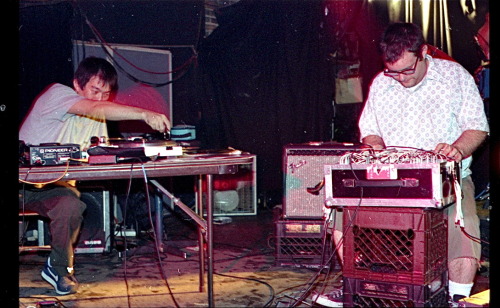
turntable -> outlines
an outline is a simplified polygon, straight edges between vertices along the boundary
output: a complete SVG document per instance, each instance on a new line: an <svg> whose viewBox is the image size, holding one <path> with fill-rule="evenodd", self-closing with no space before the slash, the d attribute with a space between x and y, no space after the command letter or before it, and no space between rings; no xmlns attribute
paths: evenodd
<svg viewBox="0 0 500 308"><path fill-rule="evenodd" d="M128 159L140 159L141 161L151 159L151 158L180 156L183 155L183 148L174 141L168 140L150 140L146 138L139 137L127 138L111 138L104 140L96 137L92 137L91 142L92 146L86 151L89 156L89 163L114 163Z"/></svg>

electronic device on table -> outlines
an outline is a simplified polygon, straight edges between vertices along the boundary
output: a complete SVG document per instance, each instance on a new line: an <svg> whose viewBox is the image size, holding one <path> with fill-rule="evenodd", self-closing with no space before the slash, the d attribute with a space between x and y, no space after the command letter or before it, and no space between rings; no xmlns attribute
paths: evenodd
<svg viewBox="0 0 500 308"><path fill-rule="evenodd" d="M442 208L457 201L456 196L459 192L460 177L460 164L443 155L423 150L410 150L398 148L381 151L367 151L352 153L347 153L339 159L338 163L324 165L325 185L325 203L326 207L347 206L389 206Z"/></svg>
<svg viewBox="0 0 500 308"><path fill-rule="evenodd" d="M92 146L87 151L89 164L99 164L114 163L128 159L147 160L151 158L164 157L181 156L183 153L183 148L174 141L168 140L154 140L138 137L134 137L129 139L121 138L110 138L106 140L100 138L94 137L91 141Z"/></svg>
<svg viewBox="0 0 500 308"><path fill-rule="evenodd" d="M85 152L81 149L79 144L43 143L37 145L25 144L24 141L19 141L19 161L20 165L31 166L40 166L72 164L78 164L82 162L87 162L90 164L109 164L121 162L127 160L135 160L146 161L152 158L165 157L174 157L183 155L183 146L179 145L176 141L156 139L143 137L123 138L107 138L91 137L91 145Z"/></svg>
<svg viewBox="0 0 500 308"><path fill-rule="evenodd" d="M36 145L26 144L21 139L19 142L19 164L22 165L32 166L55 165L61 165L66 164L72 160L81 159L81 152L80 145L76 144L43 143Z"/></svg>

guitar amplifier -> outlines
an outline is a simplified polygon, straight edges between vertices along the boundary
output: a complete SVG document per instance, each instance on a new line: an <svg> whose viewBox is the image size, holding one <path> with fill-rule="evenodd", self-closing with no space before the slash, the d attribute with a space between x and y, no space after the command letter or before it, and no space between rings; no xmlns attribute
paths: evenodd
<svg viewBox="0 0 500 308"><path fill-rule="evenodd" d="M324 204L325 198L323 186L323 181L324 175L323 171L324 165L331 165L339 162L339 158L347 153L360 150L363 146L359 144L331 142L312 142L300 144L289 144L284 146L283 153L283 163L282 167L284 179L283 218L288 219L323 219L324 213Z"/></svg>
<svg viewBox="0 0 500 308"><path fill-rule="evenodd" d="M324 167L325 181L325 203L326 207L345 206L388 206L434 208L442 208L456 202L456 196L457 192L455 188L456 183L460 184L460 164L447 160L435 162L413 163L330 164Z"/></svg>

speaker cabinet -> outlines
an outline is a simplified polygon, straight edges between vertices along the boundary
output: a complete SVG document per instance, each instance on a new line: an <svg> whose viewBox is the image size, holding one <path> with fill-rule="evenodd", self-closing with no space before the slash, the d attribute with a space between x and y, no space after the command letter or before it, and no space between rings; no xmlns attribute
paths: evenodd
<svg viewBox="0 0 500 308"><path fill-rule="evenodd" d="M109 252L111 245L111 238L110 201L110 193L106 188L98 186L94 187L91 186L87 187L79 187L81 194L81 200L86 203L87 207L83 215L83 220L79 238L75 249L75 253L96 253Z"/></svg>
<svg viewBox="0 0 500 308"><path fill-rule="evenodd" d="M324 221L320 220L279 220L275 221L276 239L276 243L275 258L277 266L305 267L310 268L330 267L332 251L330 234L325 229Z"/></svg>
<svg viewBox="0 0 500 308"><path fill-rule="evenodd" d="M283 154L284 191L283 210L283 218L288 219L323 219L324 214L323 207L324 207L325 195L323 187L324 170L323 169L325 165L338 163L341 156L353 151L359 151L362 147L358 145L348 143L326 142L311 142L302 144L289 144L284 147Z"/></svg>
<svg viewBox="0 0 500 308"><path fill-rule="evenodd" d="M99 186L77 186L81 194L80 198L87 206L83 216L83 220L75 250L75 254L82 253L102 253L111 251L111 240L110 197L110 192L105 187ZM27 221L24 217L20 224L19 234L25 234L25 242L26 250L28 250L37 243L40 248L49 250L52 236L49 226L49 219L35 216L36 220Z"/></svg>

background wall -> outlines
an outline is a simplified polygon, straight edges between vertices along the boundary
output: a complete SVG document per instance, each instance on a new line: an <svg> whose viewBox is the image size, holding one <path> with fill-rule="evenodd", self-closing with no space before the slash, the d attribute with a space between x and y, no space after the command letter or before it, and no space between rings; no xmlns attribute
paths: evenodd
<svg viewBox="0 0 500 308"><path fill-rule="evenodd" d="M376 51L376 42L381 32L395 14L388 6L394 1L319 1L287 0L283 1L243 0L229 6L216 8L217 27L211 26L209 36L205 31L205 0L154 0L150 1L124 0L88 0L81 1L33 2L21 0L19 11L19 123L35 97L44 87L53 82L69 83L72 75L71 50L72 40L103 40L108 43L134 44L171 50L173 57L173 96L174 124L191 124L197 126L199 136L205 147L223 147L230 146L258 154L258 191L279 195L282 188L282 148L284 144L331 140L357 142L356 124L363 103L341 106L334 112L335 79L340 63L345 60L359 62L359 75L363 80L363 91L365 95L370 81L382 67ZM472 73L479 64L472 36L482 24L481 20L488 9L488 0L474 1L475 6L469 9L476 15L465 14L462 1L447 1L453 57ZM356 53L346 52L346 41L354 37L357 44ZM412 18L416 23L420 20L419 11L415 9ZM408 1L416 8L420 7L421 1ZM404 8L400 7L399 16L405 19ZM332 135L332 122L338 134Z"/></svg>

